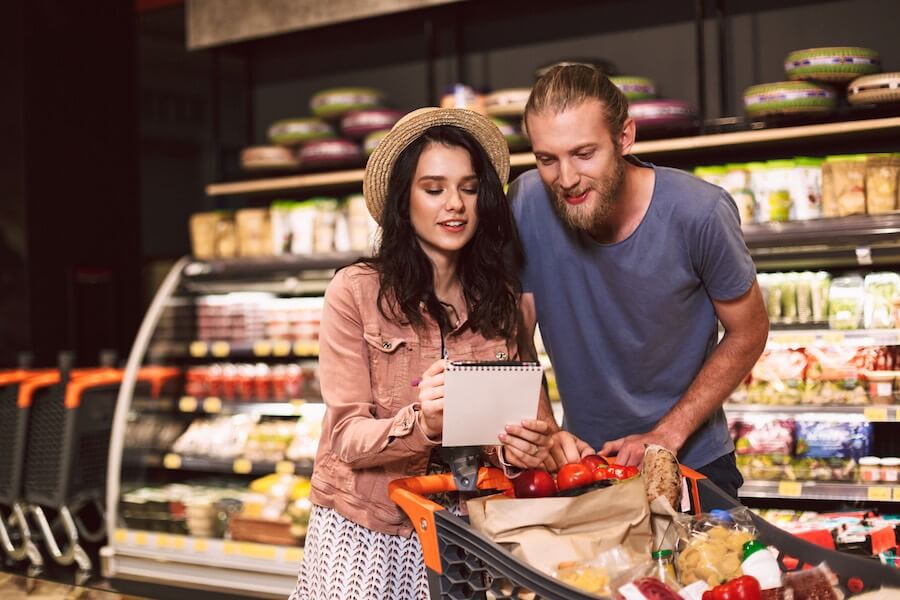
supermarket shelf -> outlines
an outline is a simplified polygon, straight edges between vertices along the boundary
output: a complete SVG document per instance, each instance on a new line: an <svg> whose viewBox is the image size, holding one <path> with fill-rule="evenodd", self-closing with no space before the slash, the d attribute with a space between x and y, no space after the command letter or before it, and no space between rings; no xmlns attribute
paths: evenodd
<svg viewBox="0 0 900 600"><path fill-rule="evenodd" d="M838 218L806 220L781 223L748 224L743 227L745 240L758 268L762 270L814 268L848 266L853 267L896 263L900 255L900 212L875 215L856 215Z"/></svg>
<svg viewBox="0 0 900 600"><path fill-rule="evenodd" d="M309 404L322 404L322 398L294 399L287 401L266 401L262 402L246 401L231 401L212 396L198 398L191 396L182 396L177 398L171 397L152 398L148 397L135 397L132 402L132 409L139 412L171 412L175 410L182 413L199 414L249 414L269 416L299 417L304 414L304 405Z"/></svg>
<svg viewBox="0 0 900 600"><path fill-rule="evenodd" d="M895 405L887 406L829 406L804 404L800 405L774 405L752 404L725 404L724 409L728 417L740 417L744 415L767 414L828 414L851 415L863 415L869 422L900 422L900 406Z"/></svg>
<svg viewBox="0 0 900 600"><path fill-rule="evenodd" d="M900 117L892 117L822 124L787 127L638 142L634 146L632 152L640 156L656 156L719 148L746 146L784 141L810 140L822 138L846 136L868 133L887 132L900 128ZM271 178L229 183L218 183L207 185L206 192L208 196L236 195L267 193L345 185L362 184L364 169L328 173ZM530 152L511 155L511 167L530 167L535 165L534 156Z"/></svg>
<svg viewBox="0 0 900 600"><path fill-rule="evenodd" d="M117 529L112 535L110 544L101 550L102 569L104 577L141 581L263 598L286 598L295 586L297 569L302 558L303 548L278 546L121 529Z"/></svg>
<svg viewBox="0 0 900 600"><path fill-rule="evenodd" d="M206 260L196 260L188 263L183 270L183 277L190 282L209 280L221 281L225 279L236 279L247 278L255 280L268 276L303 277L310 278L317 275L316 271L330 271L353 262L363 255L358 252L331 252L306 255L283 255L260 257L244 257L228 259ZM316 279L324 279L319 275ZM325 279L331 279L330 274Z"/></svg>
<svg viewBox="0 0 900 600"><path fill-rule="evenodd" d="M807 500L854 501L873 502L900 502L900 487L880 484L867 485L852 483L809 482L781 481L752 481L746 481L738 494L743 498L770 498L785 499L800 498Z"/></svg>
<svg viewBox="0 0 900 600"><path fill-rule="evenodd" d="M861 346L871 346L896 345L900 344L900 329L841 330L819 329L774 329L769 332L768 346L805 347L820 345L849 344Z"/></svg>
<svg viewBox="0 0 900 600"><path fill-rule="evenodd" d="M196 341L178 343L166 342L162 344L156 343L151 346L149 351L151 355L161 355L171 357L189 357L203 359L245 359L256 358L260 359L281 358L317 358L319 350L318 343L313 341L267 340L243 341L226 341L200 340Z"/></svg>
<svg viewBox="0 0 900 600"><path fill-rule="evenodd" d="M152 451L144 452L134 450L126 450L123 459L124 464L140 466L148 468L162 468L177 471L250 475L265 475L273 473L292 473L308 475L312 473L313 465L313 460L270 462L253 462L244 458L230 459L220 459L208 457L185 456L174 453L165 453Z"/></svg>

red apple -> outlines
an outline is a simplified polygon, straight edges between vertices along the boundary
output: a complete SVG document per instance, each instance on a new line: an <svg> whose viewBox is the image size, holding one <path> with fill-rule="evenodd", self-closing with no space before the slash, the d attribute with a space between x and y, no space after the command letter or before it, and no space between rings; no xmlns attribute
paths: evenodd
<svg viewBox="0 0 900 600"><path fill-rule="evenodd" d="M584 464L580 463L570 463L561 467L557 475L557 484L560 491L576 488L591 484L594 480L593 474L589 467Z"/></svg>
<svg viewBox="0 0 900 600"><path fill-rule="evenodd" d="M513 480L516 498L538 498L552 496L557 493L557 488L552 476L546 471L542 469L531 468L524 471Z"/></svg>

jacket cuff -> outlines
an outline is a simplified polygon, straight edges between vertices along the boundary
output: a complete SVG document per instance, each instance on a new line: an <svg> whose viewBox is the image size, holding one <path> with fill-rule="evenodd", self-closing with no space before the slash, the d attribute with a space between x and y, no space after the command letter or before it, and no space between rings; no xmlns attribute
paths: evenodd
<svg viewBox="0 0 900 600"><path fill-rule="evenodd" d="M420 403L414 403L402 409L395 415L393 425L389 433L390 436L400 441L411 450L416 451L426 449L440 445L441 439L433 439L427 436L419 421Z"/></svg>

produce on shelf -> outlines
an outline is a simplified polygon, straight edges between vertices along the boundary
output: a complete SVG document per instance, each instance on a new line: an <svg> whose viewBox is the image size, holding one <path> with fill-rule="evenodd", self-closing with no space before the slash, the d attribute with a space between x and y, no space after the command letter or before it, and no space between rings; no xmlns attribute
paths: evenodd
<svg viewBox="0 0 900 600"><path fill-rule="evenodd" d="M865 295L864 318L864 327L868 329L885 328L893 328L895 324L895 307L900 307L900 276L896 273L871 273L866 276L864 281Z"/></svg>
<svg viewBox="0 0 900 600"><path fill-rule="evenodd" d="M340 127L343 134L349 138L356 139L362 139L372 133L388 130L404 115L401 111L390 109L369 109L350 112L341 119Z"/></svg>
<svg viewBox="0 0 900 600"><path fill-rule="evenodd" d="M197 339L211 341L219 340L241 342L276 339L285 340L306 340L312 342L317 340L322 308L324 301L323 297L278 297L273 294L258 292L234 292L225 294L203 296L197 299Z"/></svg>
<svg viewBox="0 0 900 600"><path fill-rule="evenodd" d="M750 117L768 117L780 115L812 115L831 112L836 109L838 102L838 97L832 87L811 82L797 81L783 81L750 86L744 91L743 98L745 110Z"/></svg>
<svg viewBox="0 0 900 600"><path fill-rule="evenodd" d="M299 162L294 151L287 148L279 146L251 146L243 149L240 154L240 162L243 169L249 171L284 170L293 170L299 168Z"/></svg>
<svg viewBox="0 0 900 600"><path fill-rule="evenodd" d="M655 84L652 79L644 77L630 76L611 76L610 81L620 89L629 101L655 99L657 93Z"/></svg>
<svg viewBox="0 0 900 600"><path fill-rule="evenodd" d="M860 77L852 81L847 88L847 95L849 103L853 105L876 104L893 104L900 100L900 72L892 72Z"/></svg>
<svg viewBox="0 0 900 600"><path fill-rule="evenodd" d="M310 142L302 146L298 151L297 155L301 169L308 170L333 169L342 169L359 167L366 161L361 146L355 141L344 139L331 139Z"/></svg>
<svg viewBox="0 0 900 600"><path fill-rule="evenodd" d="M489 94L485 98L485 111L488 116L504 118L520 118L524 113L525 106L531 92L531 87L527 88L514 88L498 90Z"/></svg>
<svg viewBox="0 0 900 600"><path fill-rule="evenodd" d="M385 105L386 99L384 93L376 89L367 87L340 87L321 91L313 95L310 101L310 108L314 116L328 120L339 119L346 114L353 111L379 108Z"/></svg>

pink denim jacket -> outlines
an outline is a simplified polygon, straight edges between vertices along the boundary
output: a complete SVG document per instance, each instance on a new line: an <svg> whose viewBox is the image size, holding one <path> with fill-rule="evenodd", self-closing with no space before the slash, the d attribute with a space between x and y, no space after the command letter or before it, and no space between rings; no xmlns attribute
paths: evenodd
<svg viewBox="0 0 900 600"><path fill-rule="evenodd" d="M410 325L386 319L377 308L379 277L372 269L362 265L353 265L338 272L328 287L321 321L319 378L326 409L312 480L311 502L332 508L345 517L374 531L409 537L412 528L404 512L388 498L388 483L394 479L425 474L430 453L441 442L427 438L418 422L418 389L414 386L425 370L440 357L441 341L437 324L430 320L427 335L417 331ZM446 337L445 343L450 359L477 359L504 360L517 358L516 341L485 338L468 330L458 331Z"/></svg>

